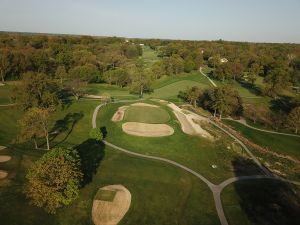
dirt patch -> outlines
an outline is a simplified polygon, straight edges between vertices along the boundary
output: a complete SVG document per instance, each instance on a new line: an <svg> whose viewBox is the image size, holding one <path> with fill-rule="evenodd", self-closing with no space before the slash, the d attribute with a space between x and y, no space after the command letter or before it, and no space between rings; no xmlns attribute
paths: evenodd
<svg viewBox="0 0 300 225"><path fill-rule="evenodd" d="M97 194L93 202L92 213L92 219L95 225L117 225L125 215L129 208L131 203L131 195L129 191L125 187L121 185L110 185L99 189ZM101 193L98 193L103 191L108 192L115 192L113 198L101 200Z"/></svg>
<svg viewBox="0 0 300 225"><path fill-rule="evenodd" d="M152 124L133 122L127 122L122 125L122 128L124 132L131 135L147 137L158 137L169 136L173 134L174 133L174 129L168 125L164 124Z"/></svg>
<svg viewBox="0 0 300 225"><path fill-rule="evenodd" d="M6 162L10 160L11 160L11 156L1 155L0 158L0 162Z"/></svg>
<svg viewBox="0 0 300 225"><path fill-rule="evenodd" d="M145 103L135 103L130 105L135 106L143 106L150 107L154 107L158 108L160 106Z"/></svg>
<svg viewBox="0 0 300 225"><path fill-rule="evenodd" d="M3 179L7 177L8 173L6 171L2 170L0 170L0 179Z"/></svg>
<svg viewBox="0 0 300 225"><path fill-rule="evenodd" d="M118 122L123 120L126 109L130 106L122 106L121 108L120 106L113 116L112 119L113 122Z"/></svg>
<svg viewBox="0 0 300 225"><path fill-rule="evenodd" d="M0 146L0 151L6 149L6 147L4 146Z"/></svg>

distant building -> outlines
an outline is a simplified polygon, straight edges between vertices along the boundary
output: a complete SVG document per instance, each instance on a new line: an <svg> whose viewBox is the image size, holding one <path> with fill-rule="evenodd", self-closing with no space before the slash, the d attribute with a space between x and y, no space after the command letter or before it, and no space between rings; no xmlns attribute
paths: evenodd
<svg viewBox="0 0 300 225"><path fill-rule="evenodd" d="M138 45L143 46L145 45L141 43L141 44Z"/></svg>
<svg viewBox="0 0 300 225"><path fill-rule="evenodd" d="M130 41L127 39L124 41L127 43Z"/></svg>

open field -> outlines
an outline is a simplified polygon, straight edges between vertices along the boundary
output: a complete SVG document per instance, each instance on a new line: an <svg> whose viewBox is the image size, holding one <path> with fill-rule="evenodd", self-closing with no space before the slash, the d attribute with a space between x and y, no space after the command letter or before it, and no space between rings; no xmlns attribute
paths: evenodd
<svg viewBox="0 0 300 225"><path fill-rule="evenodd" d="M224 124L225 123L231 126L238 131L247 138L253 142L260 145L268 148L272 150L283 154L287 154L295 157L300 160L300 153L299 149L300 143L300 138L298 137L282 136L284 135L273 134L255 130L247 127L239 123L234 121L224 120Z"/></svg>
<svg viewBox="0 0 300 225"><path fill-rule="evenodd" d="M255 180L250 181L241 181L230 185L223 190L222 195L222 200L227 219L230 225L238 225L243 224L248 225L261 224L284 225L282 224L291 225L295 225L299 223L298 216L300 212L300 201L299 188L295 186L277 181L263 180Z"/></svg>
<svg viewBox="0 0 300 225"><path fill-rule="evenodd" d="M7 84L3 86L0 86L0 105L9 104L11 103L10 96L11 98L11 92L13 88L13 86L9 84Z"/></svg>

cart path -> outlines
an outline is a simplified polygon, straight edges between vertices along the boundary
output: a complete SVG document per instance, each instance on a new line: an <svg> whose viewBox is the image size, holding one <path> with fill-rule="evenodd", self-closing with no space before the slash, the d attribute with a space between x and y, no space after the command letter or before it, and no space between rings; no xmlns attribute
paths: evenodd
<svg viewBox="0 0 300 225"><path fill-rule="evenodd" d="M146 155L138 153L122 148L111 143L106 141L103 141L104 144L111 147L116 150L120 151L126 154L132 155L136 157L152 160L160 161L174 166L184 170L189 173L197 177L207 185L212 192L215 205L216 209L221 225L229 225L224 212L222 203L221 198L221 193L224 188L234 182L245 180L266 179L271 179L291 183L296 185L300 185L300 182L284 179L276 176L272 176L270 172L262 165L245 145L238 139L233 135L227 131L220 127L212 121L211 122L237 141L246 151L251 157L260 167L266 175L259 175L247 176L233 177L226 180L218 185L214 184L202 175L191 169L181 164L171 160L161 157ZM95 109L92 118L92 127L95 128L97 127L96 119L99 111L102 106L107 104L99 104ZM125 100L124 102L131 102Z"/></svg>

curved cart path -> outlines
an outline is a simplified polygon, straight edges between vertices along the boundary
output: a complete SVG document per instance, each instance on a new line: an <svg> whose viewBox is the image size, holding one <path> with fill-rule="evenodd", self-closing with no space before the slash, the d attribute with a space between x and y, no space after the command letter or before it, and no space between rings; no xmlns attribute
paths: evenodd
<svg viewBox="0 0 300 225"><path fill-rule="evenodd" d="M231 134L225 130L218 126L219 128L240 143L244 147L246 151L251 157L260 167L264 171L266 175L243 176L230 178L218 185L215 185L202 175L191 169L183 165L171 160L165 158L147 155L142 154L138 153L122 148L111 143L106 141L103 141L104 144L124 153L145 159L161 161L182 169L193 175L197 177L207 185L210 189L212 191L216 209L221 225L229 225L225 215L222 204L221 197L221 193L224 188L228 185L234 182L243 180L264 179L272 179L292 183L300 186L300 182L287 180L282 178L278 177L271 176L270 172L262 165L245 145L241 141ZM95 109L92 118L92 127L95 128L97 127L96 121L98 112L102 106L107 104L99 104ZM129 102L127 101L121 101L124 102ZM215 123L211 121L213 124ZM119 102L114 102L117 103Z"/></svg>
<svg viewBox="0 0 300 225"><path fill-rule="evenodd" d="M267 133L282 135L295 137L299 137L300 139L300 135L287 133L273 131L257 128L252 126L248 124L247 123L245 120L235 120L231 118L225 118L225 120L229 120L237 122L243 125L252 129Z"/></svg>
<svg viewBox="0 0 300 225"><path fill-rule="evenodd" d="M216 83L212 80L204 73L202 71L202 67L200 67L199 70L201 74L207 78L214 87L217 87Z"/></svg>

